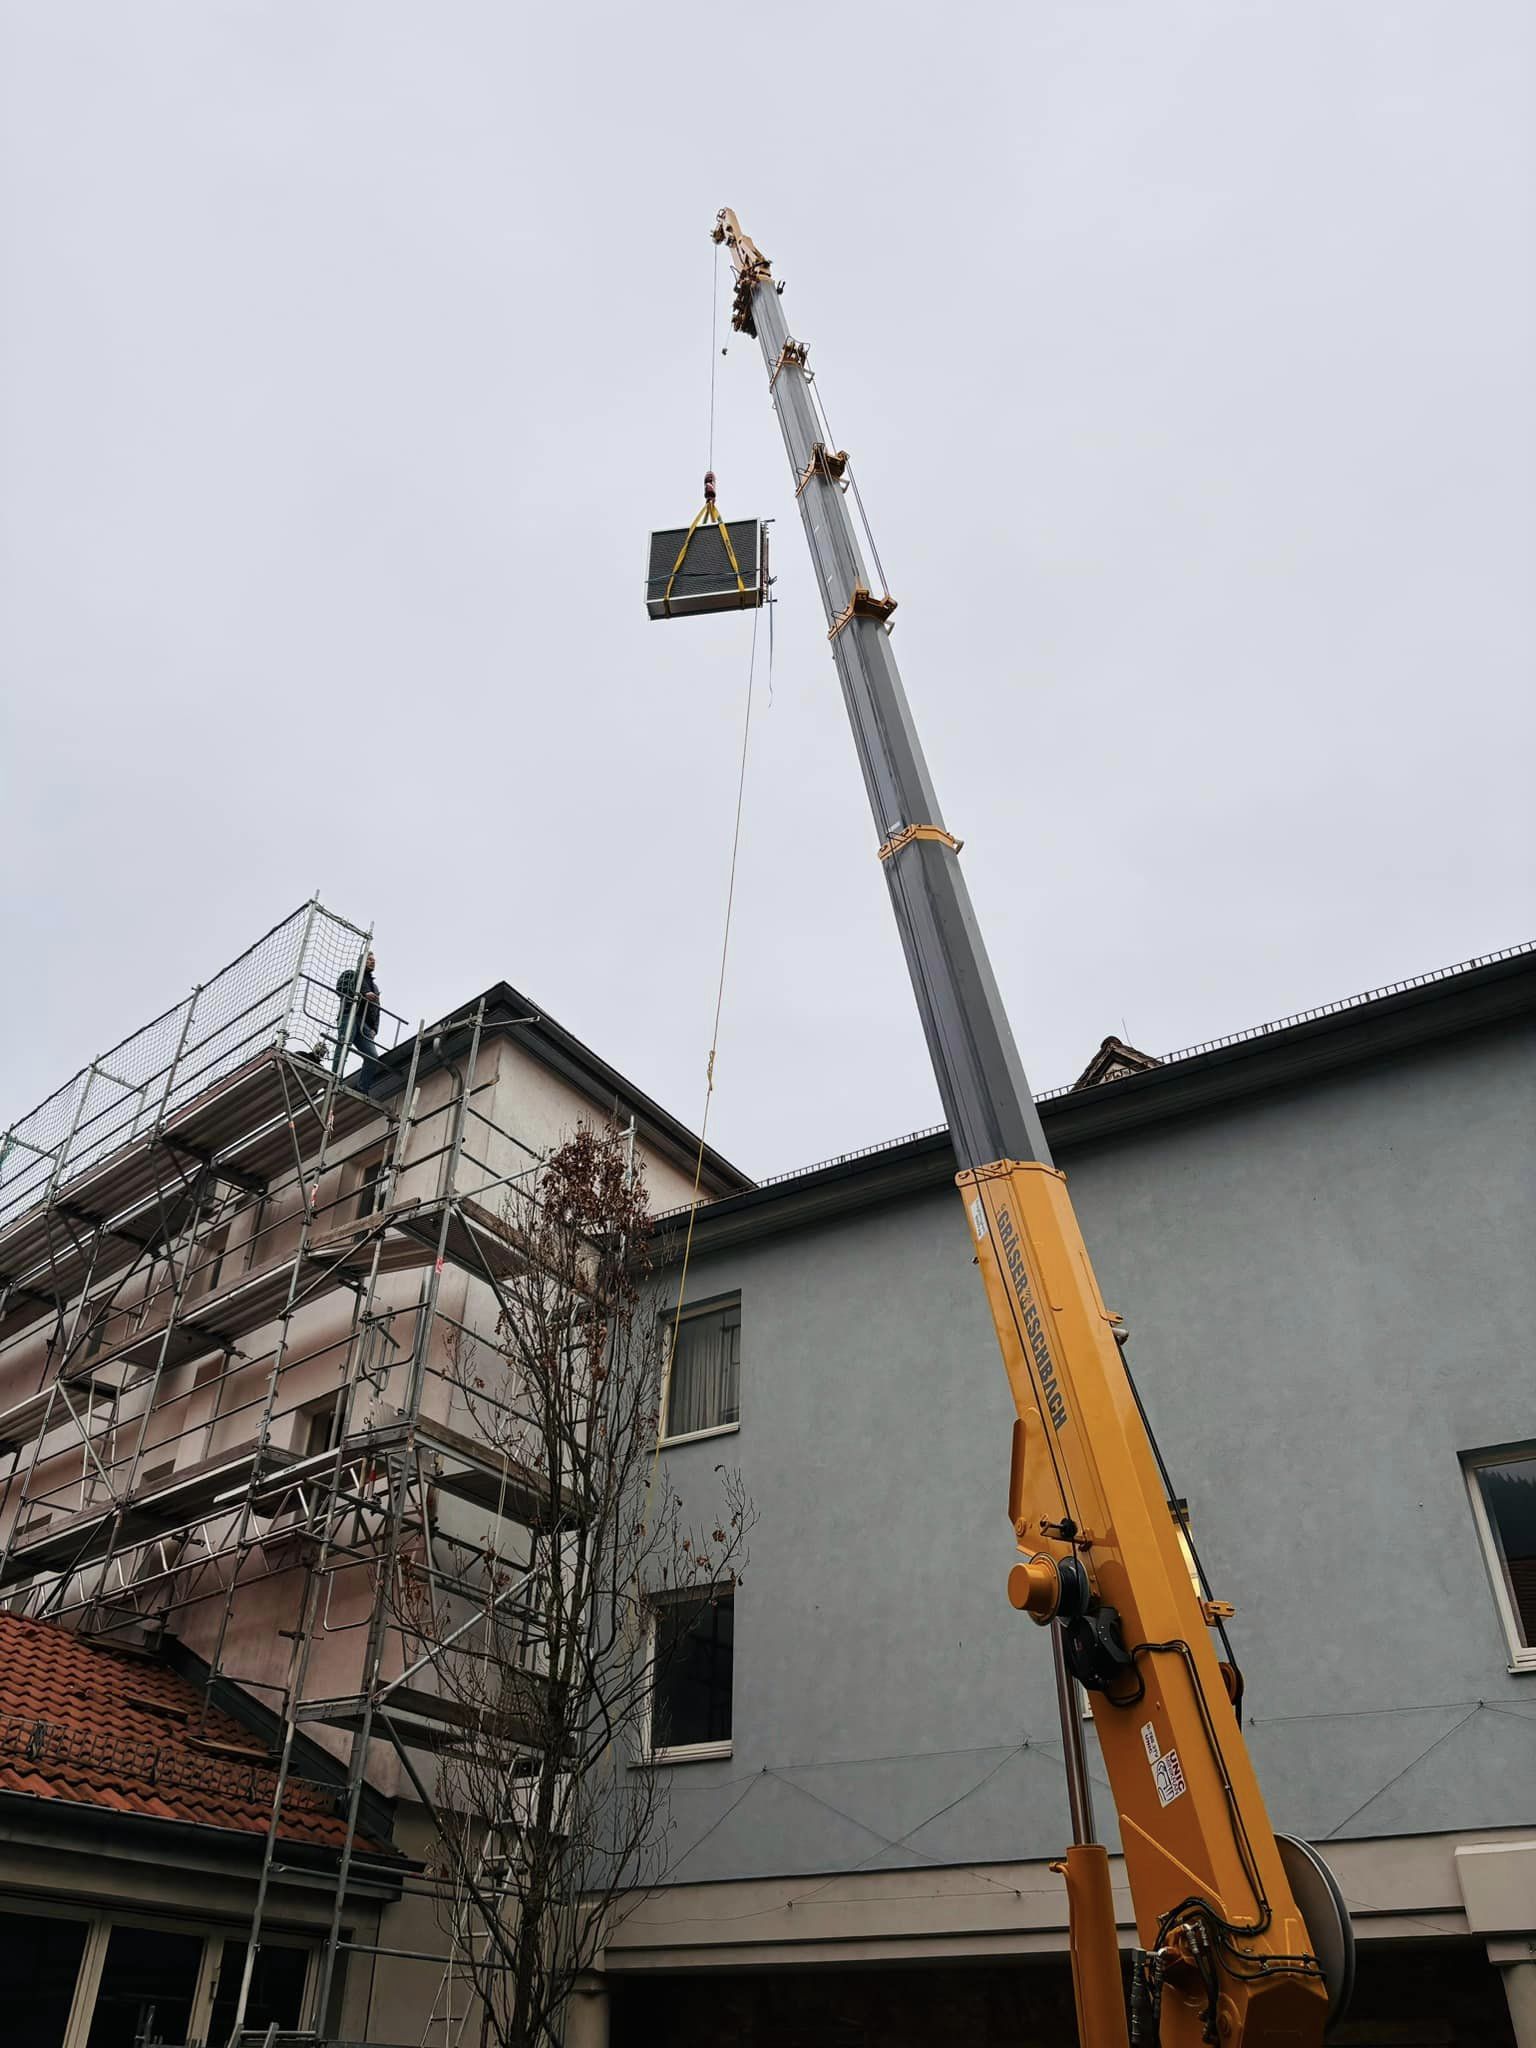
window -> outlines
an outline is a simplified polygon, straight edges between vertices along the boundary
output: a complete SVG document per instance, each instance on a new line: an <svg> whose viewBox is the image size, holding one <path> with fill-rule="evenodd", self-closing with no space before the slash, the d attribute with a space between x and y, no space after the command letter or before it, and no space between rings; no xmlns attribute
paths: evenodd
<svg viewBox="0 0 1536 2048"><path fill-rule="evenodd" d="M733 1592L719 1589L701 1595L668 1597L652 1603L650 1637L652 1676L650 1754L658 1761L730 1755L732 1734Z"/></svg>
<svg viewBox="0 0 1536 2048"><path fill-rule="evenodd" d="M64 2037L88 1930L86 1921L0 1912L0 1984L4 1985L6 2036L11 2048L54 2048Z"/></svg>
<svg viewBox="0 0 1536 2048"><path fill-rule="evenodd" d="M1512 1669L1536 1669L1536 1446L1475 1452L1464 1459L1473 1508L1510 1649Z"/></svg>
<svg viewBox="0 0 1536 2048"><path fill-rule="evenodd" d="M676 1321L668 1379L665 1427L665 1438L672 1439L739 1424L741 1306L739 1297L687 1312Z"/></svg>
<svg viewBox="0 0 1536 2048"><path fill-rule="evenodd" d="M231 1227L230 1222L226 1221L211 1233L201 1251L200 1256L194 1253L193 1282L193 1294L198 1298L212 1293L219 1286L228 1249Z"/></svg>
<svg viewBox="0 0 1536 2048"><path fill-rule="evenodd" d="M381 1147L376 1153L360 1162L357 1190L356 1220L362 1221L383 1210L388 1204L390 1176L387 1171L385 1149Z"/></svg>
<svg viewBox="0 0 1536 2048"><path fill-rule="evenodd" d="M333 1431L342 1397L339 1392L301 1412L299 1433L296 1438L296 1447L305 1458L318 1456L331 1448Z"/></svg>
<svg viewBox="0 0 1536 2048"><path fill-rule="evenodd" d="M102 1350L111 1313L111 1297L107 1296L95 1301L87 1300L84 1306L83 1314L87 1324L88 1334L84 1357L89 1360L97 1356Z"/></svg>
<svg viewBox="0 0 1536 2048"><path fill-rule="evenodd" d="M86 2048L136 2048L143 2042L176 2042L188 2039L193 2004L203 1960L204 1938L195 1934L121 1925L112 1927L93 2011Z"/></svg>
<svg viewBox="0 0 1536 2048"><path fill-rule="evenodd" d="M275 2025L281 2029L299 2028L309 1956L305 1950L272 1945L263 1940L257 1953L244 2025L257 2030ZM245 1962L247 1944L245 1938L230 1938L223 1941L207 2038L211 2048L222 2048L232 2033Z"/></svg>
<svg viewBox="0 0 1536 2048"><path fill-rule="evenodd" d="M39 1905L0 1913L0 2040L13 2048L147 2048L147 2044L190 2042L220 2048L230 2039L246 1955L247 1936L139 1920L117 1922L104 1915L80 1917ZM283 1942L263 1942L257 1956L245 2018L248 2028L299 2031L304 2019L306 1987L315 1952Z"/></svg>

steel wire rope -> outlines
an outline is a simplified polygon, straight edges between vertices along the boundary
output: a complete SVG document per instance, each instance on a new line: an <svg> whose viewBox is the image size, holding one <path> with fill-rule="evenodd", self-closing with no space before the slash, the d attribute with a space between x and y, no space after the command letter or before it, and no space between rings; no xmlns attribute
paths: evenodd
<svg viewBox="0 0 1536 2048"><path fill-rule="evenodd" d="M758 628L760 608L754 609L725 907L709 1054L706 1061L705 1090L679 1281L677 1305L673 1315L662 1388L668 1387L675 1355L679 1325L684 1302L702 1180L725 989L736 886L753 707ZM659 1425L646 1503L647 1515L660 1451L662 1431Z"/></svg>
<svg viewBox="0 0 1536 2048"><path fill-rule="evenodd" d="M1536 1716L1525 1715L1516 1710L1503 1708L1485 1699L1411 1703L1350 1709L1314 1710L1297 1713L1255 1717L1249 1723L1250 1729L1265 1728L1291 1723L1349 1718L1374 1718L1412 1713L1451 1712L1473 1707L1485 1707L1495 1711L1508 1711L1516 1718L1536 1723Z"/></svg>
<svg viewBox="0 0 1536 2048"><path fill-rule="evenodd" d="M1341 1820L1330 1827L1320 1839L1325 1841L1338 1840L1340 1830L1351 1823L1441 1745L1473 1719L1483 1710L1483 1702L1478 1702L1461 1715L1449 1728L1445 1729Z"/></svg>
<svg viewBox="0 0 1536 2048"><path fill-rule="evenodd" d="M856 465L850 456L847 461L847 475L859 516L884 593L889 596L889 584L885 574L871 523L868 517L858 485ZM836 442L830 426L830 421L814 375L807 373L805 380L813 412L819 414L825 437L825 445L829 453L836 449Z"/></svg>
<svg viewBox="0 0 1536 2048"><path fill-rule="evenodd" d="M891 1837L805 1786L799 1785L773 1767L767 1767L767 1772L866 1834L873 1835L882 1846L852 1868L855 1873L874 1857L888 1850L908 1849L912 1854L943 1867L942 1862L925 1851L911 1848L912 1838L974 1795L1016 1757L1025 1753L1029 1741L1025 1738L1010 1748L963 1792L958 1793L898 1837ZM837 1876L851 1873L835 1873L827 1882L834 1882Z"/></svg>
<svg viewBox="0 0 1536 2048"><path fill-rule="evenodd" d="M678 1925L708 1921L718 1924L752 1918L804 1904L843 1880L864 1873L877 1856L909 1846L911 1837L970 1798L1009 1763L1035 1746L1030 1737L1011 1747L967 1789L934 1810L899 1837L891 1838L787 1778L781 1781L877 1839L881 1846L845 1869L834 1871L816 1884L776 1904L727 1915L676 1915L660 1925ZM946 1864L929 1857L927 1868L957 1871L979 1878L986 1887L1020 1898L1059 1895L1059 1886L1021 1887L992 1877L976 1863ZM751 1789L750 1785L683 1854L677 1867L745 1801ZM753 1781L780 1774L774 1767L765 1765ZM927 1852L914 1851L920 1858Z"/></svg>
<svg viewBox="0 0 1536 2048"><path fill-rule="evenodd" d="M716 380L718 356L718 306L719 302L718 281L720 244L714 244L712 259L710 373L709 396L709 422L707 471L713 473L716 406Z"/></svg>
<svg viewBox="0 0 1536 2048"><path fill-rule="evenodd" d="M1164 1485L1166 1497L1186 1544L1207 1601L1214 1601L1213 1586L1196 1545L1187 1512L1181 1515L1172 1507L1175 1501L1185 1498L1177 1493L1168 1465L1142 1399L1140 1389L1130 1366L1127 1343L1118 1345L1121 1366ZM1240 1730L1243 1724L1243 1688L1241 1670L1231 1643L1224 1618L1217 1615L1213 1625L1232 1668L1239 1678L1238 1698L1232 1705Z"/></svg>
<svg viewBox="0 0 1536 2048"><path fill-rule="evenodd" d="M759 1771L741 1774L709 1789L719 1791L743 1784L745 1788L680 1857L678 1867L743 1804L752 1786L768 1776L778 1777L815 1800L819 1798L806 1787L796 1785L786 1772L842 1766L864 1762L880 1762L925 1760L929 1757L972 1753L968 1751L941 1750L884 1754L867 1758L843 1758L830 1760L825 1764L763 1766ZM805 1891L792 1894L790 1898L771 1906L755 1907L745 1913L722 1916L706 1914L674 1916L661 1925L678 1925L709 1921L721 1923L752 1918L804 1903L819 1895L841 1879L859 1874L871 1858L866 1858L846 1870L833 1873L821 1882ZM1006 1748L996 1764L965 1792L918 1823L904 1835L892 1841L883 1837L886 1846L902 1846L910 1842L910 1838L954 1806L969 1798L993 1775L1012 1759L1031 1750L1047 1753L1058 1746L1052 1742L1026 1738L1023 1742ZM1057 1886L1021 1888L991 1877L977 1864L938 1865L942 1868L961 1871L980 1877L990 1888L1013 1892L1016 1897L1045 1896L1058 1890ZM1440 1703L1436 1708L1390 1708L1379 1711L1396 1712L1445 1710L1445 1705L1466 1705L1476 1709L1493 1703L1477 1701L1473 1702ZM880 1833L821 1799L835 1813L874 1834ZM1351 1906L1364 1911L1378 1911L1397 1910L1372 1906L1351 1900ZM1405 1773L1401 1771L1371 1795L1373 1800ZM1421 1924L1436 1932L1440 1930L1409 1915L1400 1915L1408 1924ZM1442 1740L1471 1718L1470 1714L1465 1716L1436 1740ZM1298 1719L1337 1718L1332 1715L1303 1715L1294 1717L1277 1717ZM1405 1768L1410 1769L1427 1754L1426 1749ZM1373 1710L1344 1710L1345 1715L1368 1712ZM986 1746L997 1750L1002 1745ZM1347 1825L1347 1820L1336 1825Z"/></svg>
<svg viewBox="0 0 1536 2048"><path fill-rule="evenodd" d="M1492 1701L1478 1701L1476 1705L1489 1711L1506 1715L1529 1726L1536 1726L1536 1716L1522 1712L1518 1709Z"/></svg>
<svg viewBox="0 0 1536 2048"><path fill-rule="evenodd" d="M676 1873L682 1866L724 1823L749 1796L766 1772L750 1773L743 1788L684 1852L671 1867L669 1875L675 1878Z"/></svg>

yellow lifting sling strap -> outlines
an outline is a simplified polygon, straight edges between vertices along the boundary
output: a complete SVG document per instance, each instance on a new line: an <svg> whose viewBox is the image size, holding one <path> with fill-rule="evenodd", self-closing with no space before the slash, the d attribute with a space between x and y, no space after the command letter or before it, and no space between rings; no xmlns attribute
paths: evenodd
<svg viewBox="0 0 1536 2048"><path fill-rule="evenodd" d="M711 478L706 480L706 502L689 527L669 577L663 601L663 616L671 618L670 601L677 577L682 568L693 538L702 524L712 521L717 525L731 569L735 576L738 592L744 597L747 592L728 529L715 504Z"/></svg>

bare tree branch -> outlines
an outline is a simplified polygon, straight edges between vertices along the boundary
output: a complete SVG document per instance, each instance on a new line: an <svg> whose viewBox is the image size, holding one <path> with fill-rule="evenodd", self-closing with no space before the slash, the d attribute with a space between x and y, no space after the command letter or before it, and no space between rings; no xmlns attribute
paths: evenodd
<svg viewBox="0 0 1536 2048"><path fill-rule="evenodd" d="M738 1474L719 1468L719 1502L696 1528L656 1456L671 1329L641 1171L619 1131L582 1126L546 1160L534 1186L507 1195L503 1219L522 1257L501 1283L498 1325L483 1337L452 1330L449 1378L469 1431L498 1455L521 1497L540 1490L547 1505L533 1529L500 1515L474 1537L435 1531L448 1570L429 1551L406 1561L395 1596L398 1621L463 1733L438 1759L435 1868L456 1960L481 2001L481 2048L559 2048L563 2014L579 1975L593 1968L612 1929L665 1874L670 1823L667 1773L647 1763L653 1709L675 1644L649 1641L649 1604L656 1596L717 1601L739 1582L755 1512Z"/></svg>

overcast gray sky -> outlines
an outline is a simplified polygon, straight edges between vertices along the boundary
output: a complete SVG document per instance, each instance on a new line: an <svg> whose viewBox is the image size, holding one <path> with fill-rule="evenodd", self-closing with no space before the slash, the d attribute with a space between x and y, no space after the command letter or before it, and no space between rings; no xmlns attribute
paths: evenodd
<svg viewBox="0 0 1536 2048"><path fill-rule="evenodd" d="M376 932L386 1002L432 1016L505 976L690 1122L698 1118L718 956L750 622L648 623L641 599L646 531L692 517L706 459L714 210L729 202L775 262L839 439L852 449L899 612L897 648L1030 1074L1040 1088L1069 1079L1109 1030L1159 1052L1530 937L1536 848L1530 804L1536 536L1536 14L1526 0L1149 0L694 9L212 0L13 0L0 11L0 657L5 691L2 1124L311 895ZM719 368L716 458L725 513L778 519L774 697L760 686L712 1138L751 1172L771 1173L938 1119L756 347L736 340Z"/></svg>

